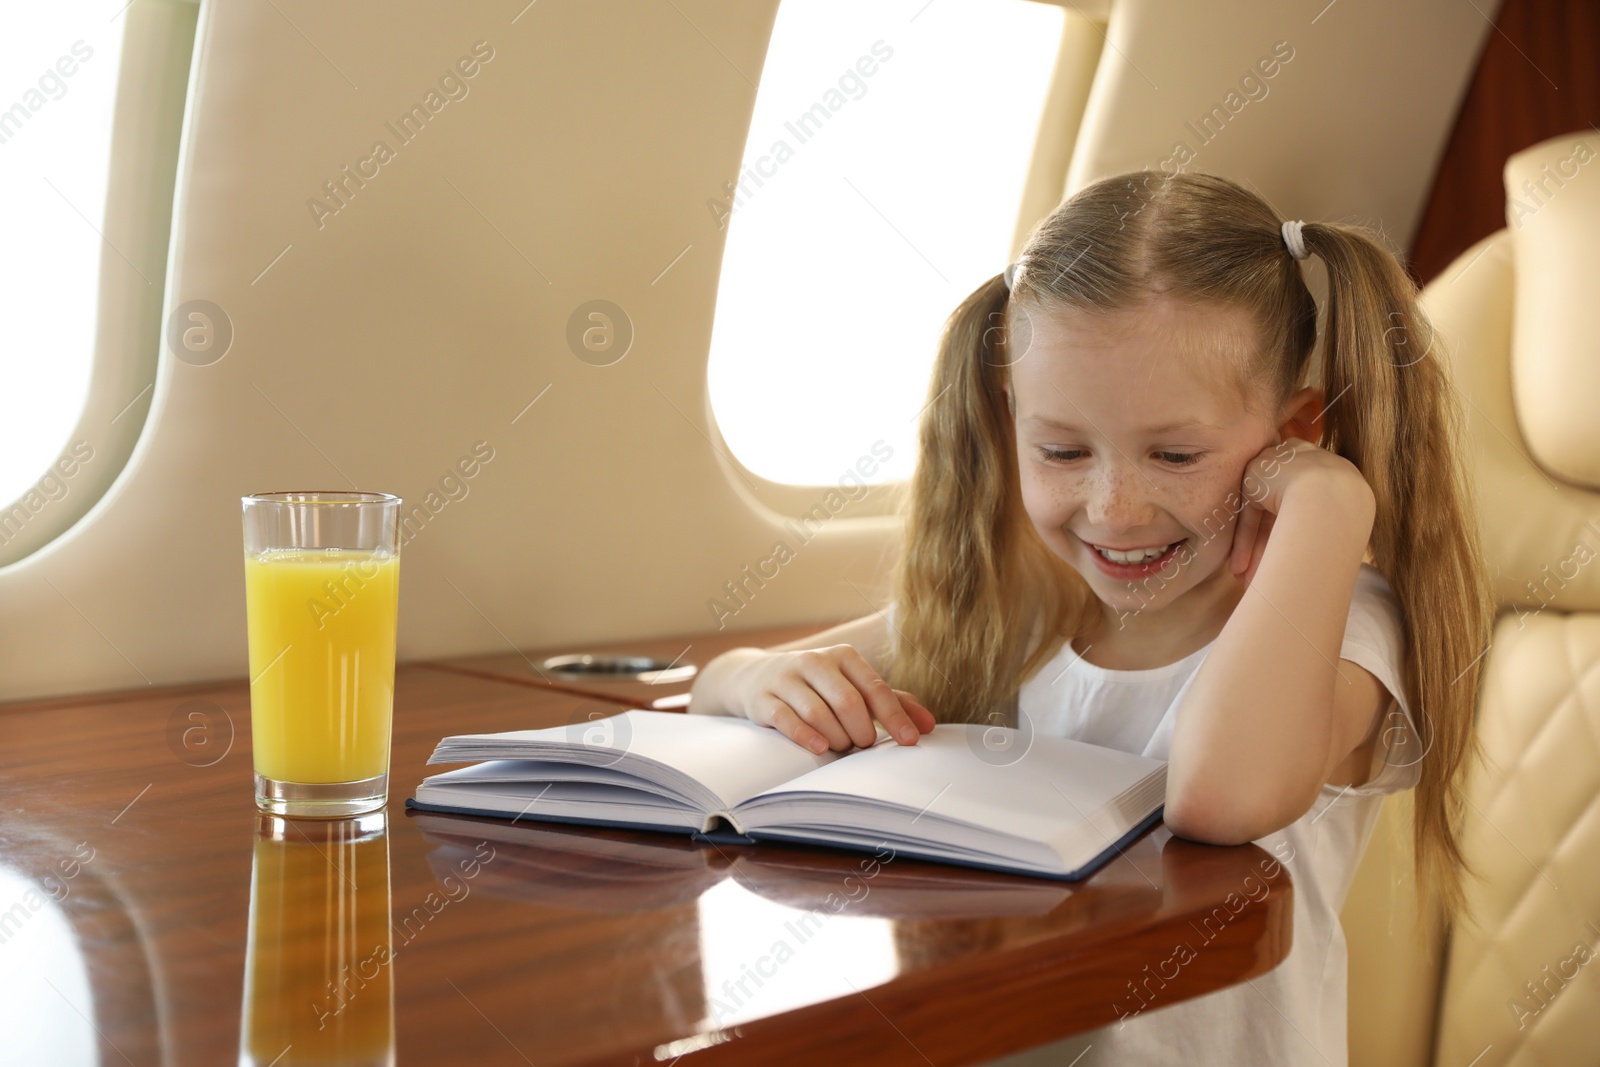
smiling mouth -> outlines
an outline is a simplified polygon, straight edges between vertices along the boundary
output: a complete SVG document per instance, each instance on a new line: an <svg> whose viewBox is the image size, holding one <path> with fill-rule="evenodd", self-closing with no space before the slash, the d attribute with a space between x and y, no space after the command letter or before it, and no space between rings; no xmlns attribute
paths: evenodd
<svg viewBox="0 0 1600 1067"><path fill-rule="evenodd" d="M1140 548L1133 548L1122 550L1109 548L1083 541L1103 559L1113 563L1124 565L1137 565L1161 558L1187 538L1181 538L1172 542Z"/></svg>

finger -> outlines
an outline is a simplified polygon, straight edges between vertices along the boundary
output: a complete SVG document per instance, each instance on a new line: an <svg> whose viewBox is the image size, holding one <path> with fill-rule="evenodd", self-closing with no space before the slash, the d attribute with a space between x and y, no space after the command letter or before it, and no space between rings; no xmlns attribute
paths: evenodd
<svg viewBox="0 0 1600 1067"><path fill-rule="evenodd" d="M930 732L937 724L937 719L932 711L910 694L896 690L897 694L901 700L902 708L907 712L908 716L922 733Z"/></svg>
<svg viewBox="0 0 1600 1067"><path fill-rule="evenodd" d="M774 690L773 695L788 705L799 717L827 739L830 748L842 751L850 748L855 743L840 722L831 706L807 682L800 680Z"/></svg>
<svg viewBox="0 0 1600 1067"><path fill-rule="evenodd" d="M806 676L812 688L825 700L839 723L854 745L865 748L877 742L877 732L874 723L874 714L864 695L838 662L830 661L826 669L819 669L816 677Z"/></svg>
<svg viewBox="0 0 1600 1067"><path fill-rule="evenodd" d="M920 732L903 708L893 689L853 648L841 655L840 668L865 702L866 708L874 719L881 723L900 744L915 744Z"/></svg>
<svg viewBox="0 0 1600 1067"><path fill-rule="evenodd" d="M1247 505L1259 506L1269 490L1269 485L1264 474L1255 463L1251 463L1242 480L1241 492Z"/></svg>
<svg viewBox="0 0 1600 1067"><path fill-rule="evenodd" d="M936 719L931 711L911 694L905 691L895 689L895 693L907 715L922 733L931 732L936 724Z"/></svg>
<svg viewBox="0 0 1600 1067"><path fill-rule="evenodd" d="M863 695L842 671L841 658L856 653L848 646L835 646L828 649L811 650L800 654L797 664L799 673L805 684L825 702L848 740L847 746L869 747L876 742L877 736L870 711Z"/></svg>
<svg viewBox="0 0 1600 1067"><path fill-rule="evenodd" d="M1260 521L1261 511L1252 505L1246 505L1236 524L1232 543L1230 549L1229 564L1231 569L1236 575L1242 574L1248 563L1257 528Z"/></svg>
<svg viewBox="0 0 1600 1067"><path fill-rule="evenodd" d="M791 740L815 753L820 754L828 750L829 746L827 738L805 722L784 702L775 697L769 697L772 703L767 715L770 725Z"/></svg>

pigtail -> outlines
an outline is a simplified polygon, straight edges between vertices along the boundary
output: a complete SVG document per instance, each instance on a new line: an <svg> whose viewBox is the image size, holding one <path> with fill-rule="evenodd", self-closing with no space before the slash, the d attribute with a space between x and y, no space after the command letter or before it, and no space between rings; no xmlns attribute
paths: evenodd
<svg viewBox="0 0 1600 1067"><path fill-rule="evenodd" d="M1420 735L1399 750L1406 762L1421 760L1421 777L1416 789L1414 835L1419 901L1429 885L1437 888L1446 919L1453 919L1463 902L1461 875L1469 872L1458 839L1465 799L1460 779L1468 760L1478 756L1472 721L1495 608L1480 548L1470 482L1461 464L1461 414L1431 326L1417 301L1418 291L1395 257L1366 233L1351 227L1310 223L1303 230L1306 247L1325 262L1329 281L1325 324L1323 445L1356 465L1374 492L1376 507L1370 552L1403 606L1406 620L1406 689Z"/></svg>
<svg viewBox="0 0 1600 1067"><path fill-rule="evenodd" d="M915 693L942 722L1016 723L1016 698L1021 681L1058 650L1069 630L1091 606L1092 595L1079 576L1041 542L1021 504L1012 418L1001 389L1008 379L1005 339L1008 291L1000 274L975 290L946 321L919 430L919 459L907 499L905 547L894 580L896 614L888 676L894 686Z"/></svg>

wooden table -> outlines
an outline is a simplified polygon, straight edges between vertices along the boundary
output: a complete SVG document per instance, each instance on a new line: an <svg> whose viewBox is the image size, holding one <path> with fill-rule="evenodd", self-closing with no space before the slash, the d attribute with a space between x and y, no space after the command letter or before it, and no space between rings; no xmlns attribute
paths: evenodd
<svg viewBox="0 0 1600 1067"><path fill-rule="evenodd" d="M583 653L650 658L675 667L702 667L716 656L738 646L766 647L786 643L828 628L832 623L824 623L741 632L716 632L661 639L508 652L430 662L424 666L546 690L555 689L632 707L685 708L692 679L658 682L565 675L542 666L546 659Z"/></svg>
<svg viewBox="0 0 1600 1067"><path fill-rule="evenodd" d="M693 843L670 835L469 819L404 811L433 745L446 733L546 726L617 711L623 701L508 682L475 664L404 665L397 673L391 800L386 818L335 823L259 820L252 803L248 689L244 681L0 704L0 892L0 968L13 1009L37 1021L32 1039L86 1040L102 1063L212 1065L245 1059L277 1067L334 1062L605 1064L700 1063L953 1065L975 1063L1112 1021L1180 940L1200 949L1156 994L1150 1010L1266 972L1289 952L1292 924L1290 879L1257 847L1207 848L1153 829L1087 881L1065 884L921 862L775 844L744 848Z"/></svg>

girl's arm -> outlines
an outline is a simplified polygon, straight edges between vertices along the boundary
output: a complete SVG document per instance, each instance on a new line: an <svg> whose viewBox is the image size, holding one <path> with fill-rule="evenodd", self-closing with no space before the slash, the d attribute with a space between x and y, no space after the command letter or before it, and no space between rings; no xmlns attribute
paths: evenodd
<svg viewBox="0 0 1600 1067"><path fill-rule="evenodd" d="M1166 822L1179 835L1218 844L1244 843L1279 830L1305 813L1330 777L1349 776L1352 753L1371 750L1372 730L1389 697L1372 675L1339 656L1357 574L1367 546L1375 511L1373 492L1348 460L1293 438L1295 453L1268 479L1254 473L1245 483L1265 486L1250 523L1241 515L1232 564L1249 585L1201 666L1177 713L1169 763ZM1258 523L1272 531L1256 570L1250 574Z"/></svg>
<svg viewBox="0 0 1600 1067"><path fill-rule="evenodd" d="M901 744L914 744L921 733L933 730L933 715L910 694L891 688L881 675L888 651L887 623L883 613L876 613L770 649L740 647L721 654L705 665L691 687L689 713L739 715L779 730L792 740L817 752L872 745L877 736L872 720L880 721Z"/></svg>

